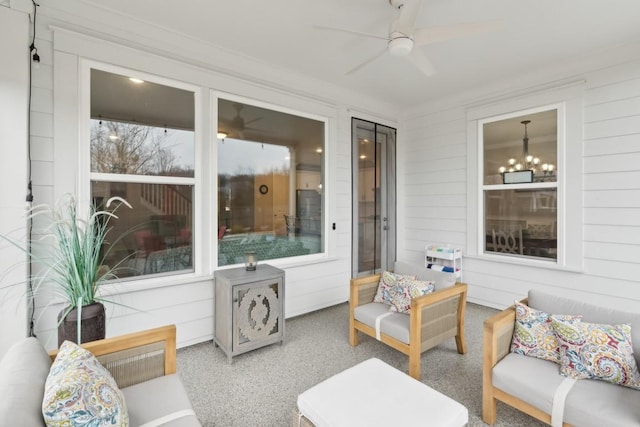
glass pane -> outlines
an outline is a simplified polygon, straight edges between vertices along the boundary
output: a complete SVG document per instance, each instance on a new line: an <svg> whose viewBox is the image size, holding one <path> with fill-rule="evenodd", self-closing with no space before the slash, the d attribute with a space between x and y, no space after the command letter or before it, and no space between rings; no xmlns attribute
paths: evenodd
<svg viewBox="0 0 640 427"><path fill-rule="evenodd" d="M193 185L147 184L92 181L91 192L93 201L101 210L109 198L118 196L126 200L133 207L120 206L115 214L119 217L110 221L112 228L109 232L106 245L102 248L105 258L103 263L115 269L116 275L121 278L139 276L149 274L193 271L192 255L193 251L192 228L193 224Z"/></svg>
<svg viewBox="0 0 640 427"><path fill-rule="evenodd" d="M91 155L91 172L124 174L194 177L194 93L184 90L149 82L135 81L128 77L99 70L91 69L91 108L90 131Z"/></svg>
<svg viewBox="0 0 640 427"><path fill-rule="evenodd" d="M493 190L485 191L485 251L517 256L557 259L557 193L555 189L548 189L526 190Z"/></svg>
<svg viewBox="0 0 640 427"><path fill-rule="evenodd" d="M484 185L509 183L509 178L515 179L519 182L555 182L557 166L557 109L531 114L483 124L484 155ZM526 176L518 172L531 170L534 174Z"/></svg>
<svg viewBox="0 0 640 427"><path fill-rule="evenodd" d="M359 234L358 255L359 271L377 271L380 267L381 260L380 247L381 240L380 229L380 214L381 208L380 185L381 144L377 142L375 130L359 129L358 160L358 220Z"/></svg>
<svg viewBox="0 0 640 427"><path fill-rule="evenodd" d="M218 266L243 263L244 252L255 251L259 261L318 253L323 251L323 239L324 225L322 179L324 144L324 122L230 101L219 99L218 131L226 136L218 141Z"/></svg>

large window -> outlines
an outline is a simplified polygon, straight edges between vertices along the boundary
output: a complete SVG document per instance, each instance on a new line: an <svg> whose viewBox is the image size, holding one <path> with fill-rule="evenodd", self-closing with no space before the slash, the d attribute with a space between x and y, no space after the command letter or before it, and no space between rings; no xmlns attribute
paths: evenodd
<svg viewBox="0 0 640 427"><path fill-rule="evenodd" d="M242 263L245 252L255 252L259 261L316 254L324 251L324 212L323 179L326 122L231 100L218 99L218 262L220 266Z"/></svg>
<svg viewBox="0 0 640 427"><path fill-rule="evenodd" d="M533 258L554 261L558 258L557 226L558 222L558 107L524 113L518 113L479 121L483 155L482 187L484 212L483 219L484 252L514 257Z"/></svg>
<svg viewBox="0 0 640 427"><path fill-rule="evenodd" d="M195 95L193 91L137 79L93 68L90 72L90 115L89 119L90 141L90 189L92 202L101 209L112 196L123 197L133 208L119 207L117 214L119 218L110 223L113 227L108 236L108 241L103 250L106 255L105 263L114 268L119 277L133 277L151 274L193 271L193 242L195 174L195 156L194 117Z"/></svg>

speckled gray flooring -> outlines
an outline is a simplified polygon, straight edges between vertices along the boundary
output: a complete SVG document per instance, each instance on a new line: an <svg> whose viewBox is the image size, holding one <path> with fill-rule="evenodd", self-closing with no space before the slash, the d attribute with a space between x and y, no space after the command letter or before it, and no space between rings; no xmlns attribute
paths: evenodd
<svg viewBox="0 0 640 427"><path fill-rule="evenodd" d="M290 426L298 394L329 377L368 358L376 357L404 372L408 370L408 357L373 339L362 335L358 346L352 348L348 342L348 303L335 306L286 320L284 345L275 344L236 356L229 365L226 355L210 341L178 350L177 360L179 373L187 389L196 413L204 426L273 427ZM467 355L458 355L453 339L422 354L422 382L465 405L469 411L469 426L485 426L481 420L482 362L482 322L497 310L469 303L467 307L466 325ZM495 426L545 426L536 420L498 402L498 420Z"/></svg>

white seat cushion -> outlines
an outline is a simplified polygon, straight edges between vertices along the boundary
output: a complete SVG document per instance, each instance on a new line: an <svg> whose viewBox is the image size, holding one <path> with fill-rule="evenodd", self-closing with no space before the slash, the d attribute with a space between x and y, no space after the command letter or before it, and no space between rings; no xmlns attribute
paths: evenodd
<svg viewBox="0 0 640 427"><path fill-rule="evenodd" d="M456 427L465 425L468 421L468 411L466 407L376 358L372 358L333 376L300 394L297 401L300 413L310 420L316 427L397 426L409 427L413 426Z"/></svg>

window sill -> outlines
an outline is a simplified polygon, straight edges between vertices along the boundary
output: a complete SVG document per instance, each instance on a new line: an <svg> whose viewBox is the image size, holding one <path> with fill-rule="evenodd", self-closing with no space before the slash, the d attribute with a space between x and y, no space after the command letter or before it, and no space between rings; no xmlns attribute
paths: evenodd
<svg viewBox="0 0 640 427"><path fill-rule="evenodd" d="M157 275L147 278L143 278L132 280L124 280L105 284L100 287L102 296L114 295L161 288L208 281L213 282L213 275L207 275L192 273L186 273L180 274Z"/></svg>
<svg viewBox="0 0 640 427"><path fill-rule="evenodd" d="M468 259L473 260L503 264L509 264L517 266L522 266L546 269L549 270L577 273L585 273L581 268L574 268L561 265L555 260L549 260L530 258L526 258L484 254L478 255L465 255L463 259Z"/></svg>

